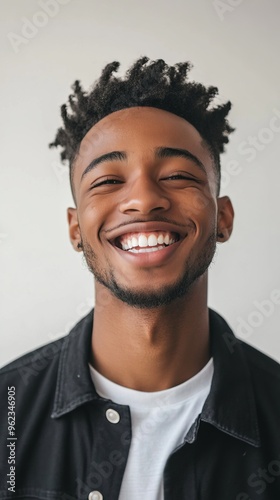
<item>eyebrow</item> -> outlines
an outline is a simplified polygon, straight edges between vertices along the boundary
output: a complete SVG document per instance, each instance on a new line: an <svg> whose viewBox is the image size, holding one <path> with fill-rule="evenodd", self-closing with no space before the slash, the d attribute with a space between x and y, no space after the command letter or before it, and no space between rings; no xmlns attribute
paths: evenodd
<svg viewBox="0 0 280 500"><path fill-rule="evenodd" d="M185 149L179 148L163 147L159 147L154 149L155 157L160 159L164 158L179 157L184 158L191 161L205 173L206 173L206 169L202 162L193 154L189 151ZM95 168L100 164L104 162L110 162L117 160L122 161L127 160L127 154L123 151L111 151L113 152L106 153L92 160L86 168L82 174L81 181L85 175Z"/></svg>
<svg viewBox="0 0 280 500"><path fill-rule="evenodd" d="M205 173L206 173L206 169L204 165L199 159L199 158L186 149L177 148L165 147L158 147L160 148L156 148L155 153L157 158L178 157L184 158L188 160L191 160L197 166Z"/></svg>
<svg viewBox="0 0 280 500"><path fill-rule="evenodd" d="M98 165L104 162L107 162L117 160L122 160L120 161L127 159L127 156L125 152L119 151L113 151L108 153L107 153L100 156L92 160L88 166L86 168L82 174L81 179L82 180L84 176L92 170Z"/></svg>

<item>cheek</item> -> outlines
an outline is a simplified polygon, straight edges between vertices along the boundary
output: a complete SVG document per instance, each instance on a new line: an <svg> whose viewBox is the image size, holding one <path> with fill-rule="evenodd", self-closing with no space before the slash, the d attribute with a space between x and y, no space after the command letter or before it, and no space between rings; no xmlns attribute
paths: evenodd
<svg viewBox="0 0 280 500"><path fill-rule="evenodd" d="M216 207L216 203L212 196L206 194L201 191L196 190L189 196L188 203L188 210L190 217L200 221L207 220L212 219L210 218L215 218L217 209Z"/></svg>
<svg viewBox="0 0 280 500"><path fill-rule="evenodd" d="M83 236L87 241L93 245L96 244L96 240L101 241L101 235L105 222L108 229L111 225L110 223L111 213L110 206L108 202L106 204L105 200L98 200L98 202L92 202L83 207L83 210L79 214L79 224L81 232Z"/></svg>
<svg viewBox="0 0 280 500"><path fill-rule="evenodd" d="M202 191L195 190L192 194L192 196L189 196L187 207L187 216L192 220L196 227L195 232L195 240L198 244L203 246L205 242L209 237L210 234L216 232L216 228L217 208L216 199L209 195L205 195Z"/></svg>

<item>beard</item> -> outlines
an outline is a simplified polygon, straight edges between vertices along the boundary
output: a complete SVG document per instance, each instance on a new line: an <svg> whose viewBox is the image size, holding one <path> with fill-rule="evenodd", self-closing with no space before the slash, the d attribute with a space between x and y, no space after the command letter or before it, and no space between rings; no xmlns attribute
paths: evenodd
<svg viewBox="0 0 280 500"><path fill-rule="evenodd" d="M117 281L112 267L108 262L108 269L100 269L97 256L88 242L84 239L82 243L83 250L88 269L92 272L96 280L108 289L118 299L132 307L142 309L149 309L156 308L167 305L174 301L187 295L191 289L192 285L206 272L212 261L216 250L216 231L213 230L207 240L202 250L197 254L193 251L190 252L188 259L185 263L183 273L177 281L171 284L162 287L156 291L136 291L120 285Z"/></svg>

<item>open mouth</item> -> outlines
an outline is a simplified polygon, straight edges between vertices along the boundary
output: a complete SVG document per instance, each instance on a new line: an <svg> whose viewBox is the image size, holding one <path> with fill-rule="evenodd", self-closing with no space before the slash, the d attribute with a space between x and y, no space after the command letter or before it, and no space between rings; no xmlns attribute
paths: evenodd
<svg viewBox="0 0 280 500"><path fill-rule="evenodd" d="M159 251L164 249L167 247L172 245L182 239L178 233L174 232L163 231L159 230L160 231L144 232L133 232L122 235L118 237L113 241L113 245L122 250L131 253L147 253Z"/></svg>

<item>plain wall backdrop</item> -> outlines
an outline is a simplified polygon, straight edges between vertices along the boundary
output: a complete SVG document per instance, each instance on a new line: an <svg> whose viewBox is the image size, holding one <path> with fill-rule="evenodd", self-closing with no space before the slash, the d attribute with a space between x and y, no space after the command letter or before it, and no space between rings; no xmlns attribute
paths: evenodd
<svg viewBox="0 0 280 500"><path fill-rule="evenodd" d="M59 106L67 100L72 83L79 78L86 89L98 78L104 65L114 60L121 61L120 75L142 54L153 59L164 58L168 64L189 60L195 65L190 78L219 87L221 102L230 99L234 105L229 118L236 130L222 159L223 176L222 193L231 197L236 213L234 232L229 243L219 246L209 273L209 305L224 316L239 337L279 360L280 280L279 252L280 174L280 79L279 58L280 36L279 24L280 4L277 0L161 0L9 0L0 2L1 34L1 156L0 183L1 323L0 366L37 346L50 342L65 334L94 304L93 278L86 268L81 255L74 252L68 238L66 208L73 205L69 187L67 167L60 164L58 150L49 150L48 146L61 124Z"/></svg>

